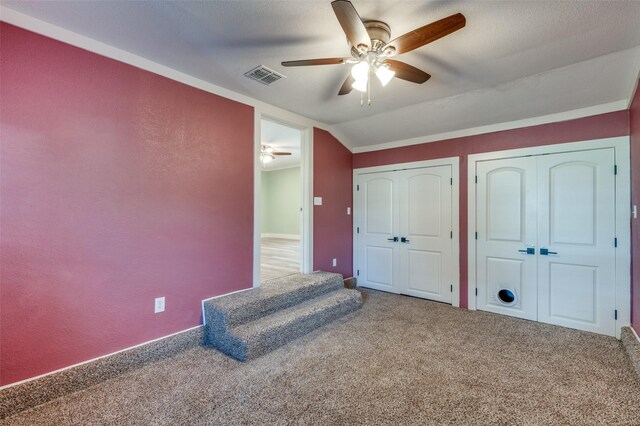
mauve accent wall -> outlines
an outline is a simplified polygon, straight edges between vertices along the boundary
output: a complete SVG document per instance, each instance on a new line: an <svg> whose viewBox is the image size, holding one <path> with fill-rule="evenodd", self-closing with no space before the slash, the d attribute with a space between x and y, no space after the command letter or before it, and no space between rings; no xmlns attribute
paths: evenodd
<svg viewBox="0 0 640 426"><path fill-rule="evenodd" d="M328 132L314 127L313 174L313 192L315 197L322 197L323 202L321 206L314 206L313 217L313 233L314 237L313 262L314 270L320 270L341 273L345 278L352 276L353 239L352 234L352 215L347 215L347 208L352 207L352 153ZM337 258L337 267L332 267L332 258Z"/></svg>
<svg viewBox="0 0 640 426"><path fill-rule="evenodd" d="M353 169L366 167L459 156L460 158L460 196L459 201L460 215L459 220L460 270L460 306L467 308L468 302L467 215L467 155L478 153L596 139L629 135L629 111L621 111L568 121L453 139L378 151L354 154L353 159Z"/></svg>
<svg viewBox="0 0 640 426"><path fill-rule="evenodd" d="M201 299L252 286L253 169L253 108L3 23L0 27L1 165L1 329L0 384L12 383L201 324ZM166 312L154 315L154 297L166 296Z"/></svg>
<svg viewBox="0 0 640 426"><path fill-rule="evenodd" d="M640 209L640 82L632 102L630 110L631 165L632 185L632 205L636 205ZM632 324L634 329L640 334L640 218L635 219L631 218L632 239Z"/></svg>

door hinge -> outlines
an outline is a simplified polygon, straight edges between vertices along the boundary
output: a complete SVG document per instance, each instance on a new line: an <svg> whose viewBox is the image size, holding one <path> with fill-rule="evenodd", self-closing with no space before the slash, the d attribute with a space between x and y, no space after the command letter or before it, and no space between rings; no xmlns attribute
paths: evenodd
<svg viewBox="0 0 640 426"><path fill-rule="evenodd" d="M359 227L357 227L357 232L359 235Z"/></svg>
<svg viewBox="0 0 640 426"><path fill-rule="evenodd" d="M453 239L453 233L454 232L450 231L450 239Z"/></svg>
<svg viewBox="0 0 640 426"><path fill-rule="evenodd" d="M618 248L617 247L618 245L618 241L617 238L614 238L614 247Z"/></svg>
<svg viewBox="0 0 640 426"><path fill-rule="evenodd" d="M617 309L615 310L614 311L614 320L617 320L618 318L618 313Z"/></svg>
<svg viewBox="0 0 640 426"><path fill-rule="evenodd" d="M618 169L617 165L614 165L614 175L617 175L618 173Z"/></svg>
<svg viewBox="0 0 640 426"><path fill-rule="evenodd" d="M479 295L478 294L478 290L479 289L475 288L475 296Z"/></svg>
<svg viewBox="0 0 640 426"><path fill-rule="evenodd" d="M357 191L359 191L359 185L355 186L357 187Z"/></svg>
<svg viewBox="0 0 640 426"><path fill-rule="evenodd" d="M359 268L357 271L357 276L359 276Z"/></svg>
<svg viewBox="0 0 640 426"><path fill-rule="evenodd" d="M453 290L453 285L451 285L450 287L450 291L452 294Z"/></svg>
<svg viewBox="0 0 640 426"><path fill-rule="evenodd" d="M479 233L475 232L475 237L476 241L478 238L478 234Z"/></svg>
<svg viewBox="0 0 640 426"><path fill-rule="evenodd" d="M450 184L452 187L453 183L453 178L450 178Z"/></svg>
<svg viewBox="0 0 640 426"><path fill-rule="evenodd" d="M475 182L477 185L478 181L478 177L476 174L475 178Z"/></svg>

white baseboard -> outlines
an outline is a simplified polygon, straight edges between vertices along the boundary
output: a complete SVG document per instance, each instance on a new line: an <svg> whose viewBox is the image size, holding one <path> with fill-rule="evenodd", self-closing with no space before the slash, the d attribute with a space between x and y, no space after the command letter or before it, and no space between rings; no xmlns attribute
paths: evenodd
<svg viewBox="0 0 640 426"><path fill-rule="evenodd" d="M289 234L269 233L262 233L261 236L263 238L277 238L295 240L300 240L300 235L293 234Z"/></svg>
<svg viewBox="0 0 640 426"><path fill-rule="evenodd" d="M640 337L637 333L635 329L634 330L633 326L628 327L630 328L633 334L640 344Z"/></svg>

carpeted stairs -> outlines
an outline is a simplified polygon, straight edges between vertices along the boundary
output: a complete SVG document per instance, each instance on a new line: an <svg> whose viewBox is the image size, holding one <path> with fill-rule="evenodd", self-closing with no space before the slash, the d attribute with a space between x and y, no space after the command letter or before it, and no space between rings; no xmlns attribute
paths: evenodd
<svg viewBox="0 0 640 426"><path fill-rule="evenodd" d="M296 274L263 282L258 288L206 301L204 307L206 326L206 343L239 360L244 361L261 355L359 308L362 302L360 291L344 288L343 277L339 274L324 272L318 272L310 274Z"/></svg>

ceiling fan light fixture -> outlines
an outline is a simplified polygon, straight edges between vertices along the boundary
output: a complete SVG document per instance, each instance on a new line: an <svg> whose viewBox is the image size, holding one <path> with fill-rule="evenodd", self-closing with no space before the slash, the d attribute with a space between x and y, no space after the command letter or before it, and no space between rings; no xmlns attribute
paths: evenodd
<svg viewBox="0 0 640 426"><path fill-rule="evenodd" d="M353 66L351 70L351 74L356 81L362 81L366 82L368 78L369 70L369 64L365 61L361 61Z"/></svg>
<svg viewBox="0 0 640 426"><path fill-rule="evenodd" d="M261 160L263 164L266 164L270 162L275 159L275 158L276 157L271 154L264 154L261 156Z"/></svg>
<svg viewBox="0 0 640 426"><path fill-rule="evenodd" d="M367 92L368 80L367 76L363 79L356 79L356 81L352 84L352 88L361 92Z"/></svg>
<svg viewBox="0 0 640 426"><path fill-rule="evenodd" d="M393 78L395 76L395 72L391 70L389 66L387 64L383 64L378 67L376 71L376 75L383 87L387 85Z"/></svg>

